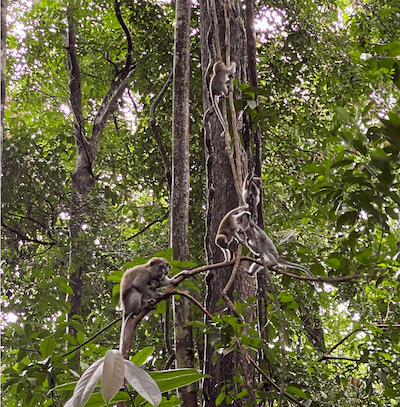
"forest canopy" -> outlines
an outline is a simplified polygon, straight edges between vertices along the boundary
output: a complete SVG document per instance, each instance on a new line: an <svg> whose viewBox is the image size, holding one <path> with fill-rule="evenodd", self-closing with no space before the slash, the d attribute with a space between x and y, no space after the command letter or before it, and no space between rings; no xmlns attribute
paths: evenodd
<svg viewBox="0 0 400 407"><path fill-rule="evenodd" d="M152 303L152 312L136 322L129 358L153 378L163 394L160 406L202 406L398 406L400 401L400 211L400 4L395 1L233 1L229 0L173 1L8 1L2 0L2 402L8 406L65 406L84 371L119 345L121 325L120 284L124 271L160 256L170 261L169 277L189 269L175 288ZM227 265L215 239L220 221L228 211L242 204L241 183L251 172L259 183L260 199L250 211L251 219L271 238L282 258L306 267L310 274L283 266L267 267L246 238L243 245L231 244L232 261ZM209 82L216 59L237 64L228 98L219 104L230 126L226 136L211 105ZM147 404L128 383L120 388L115 400L129 406ZM97 388L86 405L106 406ZM189 7L189 29L180 27L183 6ZM262 266L255 277L247 273L254 259ZM182 44L181 31L187 34L187 50ZM187 54L187 65L175 63ZM233 275L235 283L222 291ZM183 172L188 184L176 179ZM176 350L187 349L186 357Z"/></svg>

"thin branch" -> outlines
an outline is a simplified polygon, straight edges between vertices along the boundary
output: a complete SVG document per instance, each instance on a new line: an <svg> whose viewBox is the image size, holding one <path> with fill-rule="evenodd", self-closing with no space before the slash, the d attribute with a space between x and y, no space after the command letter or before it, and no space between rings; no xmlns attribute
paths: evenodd
<svg viewBox="0 0 400 407"><path fill-rule="evenodd" d="M135 70L136 66L132 61L133 51L133 44L131 35L124 21L121 13L119 1L115 0L114 1L115 14L126 36L128 46L126 62L124 67L117 76L114 81L111 82L109 90L104 98L96 116L95 115L94 124L92 130L92 134L91 143L94 157L98 153L100 133L101 134L111 114L117 110L118 106L117 102L122 95L127 86L128 82Z"/></svg>
<svg viewBox="0 0 400 407"><path fill-rule="evenodd" d="M116 323L121 320L122 320L122 317L119 317L107 325L95 334L89 338L81 344L75 348L61 355L61 358L65 357L73 353L81 348L85 345L92 341L102 333L108 329Z"/></svg>
<svg viewBox="0 0 400 407"><path fill-rule="evenodd" d="M169 213L165 213L162 217L151 222L144 227L136 233L127 239L126 238L125 243L135 238L139 235L146 231L148 229L153 225L157 223L162 222L167 218L168 214Z"/></svg>
<svg viewBox="0 0 400 407"><path fill-rule="evenodd" d="M279 391L281 390L277 384L271 379L269 377L257 364L254 360L248 353L244 351L243 347L239 339L236 339L236 343L238 347L241 351L248 362L253 365L260 374L265 377L268 382L275 388L275 390ZM285 392L283 392L284 396L299 406L303 405Z"/></svg>
<svg viewBox="0 0 400 407"><path fill-rule="evenodd" d="M232 285L235 279L237 273L241 258L241 254L242 246L243 245L239 244L236 257L234 266L230 277L226 285L221 294L224 299L226 302L229 308L238 319L243 322L243 318L242 317L238 312L235 307L228 295L228 292Z"/></svg>
<svg viewBox="0 0 400 407"><path fill-rule="evenodd" d="M321 361L331 353L338 347L343 343L352 335L360 331L364 331L366 329L364 328L359 328L355 330L354 330L348 334L343 338L329 350L318 360Z"/></svg>
<svg viewBox="0 0 400 407"><path fill-rule="evenodd" d="M171 294L173 295L178 294L176 295L181 295L187 298L191 301L210 319L214 318L213 317L211 313L203 307L201 303L195 298L188 293L184 291L177 290L173 290Z"/></svg>
<svg viewBox="0 0 400 407"><path fill-rule="evenodd" d="M326 357L324 357L323 360L342 360L356 362L361 362L361 360L359 359L346 357L328 356ZM369 363L369 361L365 361L364 363ZM320 359L319 361L321 361Z"/></svg>
<svg viewBox="0 0 400 407"><path fill-rule="evenodd" d="M279 396L278 401L278 407L281 407L282 399L285 394L284 388L285 384L286 372L286 357L285 342L284 329L285 331L283 316L278 297L278 293L276 287L272 278L269 274L267 265L266 260L262 257L262 263L266 272L265 273L266 278L268 283L271 288L272 293L274 301L278 315L279 324L278 331L280 343L281 355L281 379Z"/></svg>
<svg viewBox="0 0 400 407"><path fill-rule="evenodd" d="M214 35L215 41L216 53L217 59L221 60L222 58L221 47L219 39L219 30L218 19L216 9L216 5L215 0L211 0L212 12L212 16L214 28Z"/></svg>
<svg viewBox="0 0 400 407"><path fill-rule="evenodd" d="M130 68L132 63L133 51L133 43L132 38L124 20L122 16L121 10L120 7L120 3L118 0L114 0L114 4L115 12L117 18L125 34L127 39L128 47L126 61L124 69L128 72Z"/></svg>
<svg viewBox="0 0 400 407"><path fill-rule="evenodd" d="M233 92L230 91L228 96L231 113L232 127L234 135L235 150L236 160L236 175L235 183L238 195L239 205L243 205L244 203L242 195L242 191L243 179L242 175L241 150L241 146L240 139L237 128L236 115L236 111L234 105ZM227 66L231 66L230 50L231 46L230 35L230 22L229 13L228 0L222 0L223 4L224 11L225 27L226 62ZM229 124L227 128L229 129Z"/></svg>
<svg viewBox="0 0 400 407"><path fill-rule="evenodd" d="M59 243L55 241L51 242L41 241L37 239L33 238L30 238L18 231L6 225L2 222L1 223L2 227L15 234L23 240L23 241L35 243L43 245L51 245L49 246L59 245Z"/></svg>

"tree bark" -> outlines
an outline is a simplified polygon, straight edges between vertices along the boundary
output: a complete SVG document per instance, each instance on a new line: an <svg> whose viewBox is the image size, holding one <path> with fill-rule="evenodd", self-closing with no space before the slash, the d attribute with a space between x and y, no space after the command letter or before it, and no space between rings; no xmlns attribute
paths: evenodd
<svg viewBox="0 0 400 407"><path fill-rule="evenodd" d="M188 229L189 219L190 164L189 157L189 92L190 70L189 60L190 54L190 24L191 0L176 0L176 18L173 77L173 129L172 152L172 184L171 207L171 243L174 253L174 259L182 261L189 260L189 233ZM194 357L192 327L187 324L191 321L191 309L190 300L182 296L179 300L174 299L174 321L176 364L177 368L189 368L194 367ZM197 406L197 389L195 384L179 389L179 394L184 406L191 407Z"/></svg>
<svg viewBox="0 0 400 407"><path fill-rule="evenodd" d="M204 115L204 138L205 142L207 207L205 246L208 265L223 261L222 251L215 244L215 237L221 220L228 211L238 206L239 202L234 183L231 166L227 155L224 137L220 137L220 123L213 111L209 114ZM232 352L225 356L220 356L217 362L214 366L212 360L214 349L211 343L213 336L207 336L205 342L204 373L209 374L213 377L205 380L203 384L204 407L213 406L223 384L234 387L233 374L235 369L245 366L240 355ZM203 101L204 113L212 106L208 88L213 64L217 61L213 20L212 13L212 1L208 0L208 5L204 2L200 2L200 33L202 40L201 47L203 78ZM236 62L237 66L236 76L239 82L245 81L246 72L243 68L245 56L245 34L242 22L242 12L239 2L229 3L231 32L230 53L232 62ZM231 266L208 273L206 277L207 290L205 303L207 310L213 313L222 309L217 304L221 297L221 293L228 281L232 270ZM238 292L240 301L254 295L254 280L246 274L245 267L240 267L236 279L232 288ZM224 15L222 1L216 0L216 7L221 49L223 59L226 52ZM243 401L235 401L232 405L242 405ZM249 322L254 317L249 312ZM220 406L226 406L225 401ZM232 295L232 290L227 294ZM233 389L235 393L239 389Z"/></svg>
<svg viewBox="0 0 400 407"><path fill-rule="evenodd" d="M7 42L7 27L6 22L7 8L8 4L7 0L1 0L1 51L0 59L1 81L1 92L0 96L1 100L0 113L0 168L3 168L2 163L2 153L3 149L2 146L2 142L4 135L4 120L5 98L5 89L6 85L5 80L6 58ZM1 182L0 184L0 191L1 189Z"/></svg>
<svg viewBox="0 0 400 407"><path fill-rule="evenodd" d="M69 96L70 106L73 113L74 135L77 151L75 168L72 174L72 194L69 225L70 237L70 257L69 261L71 285L73 292L68 298L71 308L68 317L69 321L76 315L81 315L81 308L83 289L83 279L88 267L84 254L85 241L82 228L85 223L87 208L86 196L90 193L95 183L96 179L93 173L93 165L99 149L99 140L111 114L119 108L117 102L121 98L136 65L132 63L132 52L133 46L130 34L122 17L119 2L115 0L114 5L117 18L127 38L128 47L125 66L111 82L110 86L94 119L92 130L92 136L90 140L86 138L84 113L82 102L82 96L80 70L77 52L78 45L73 14L74 10L72 6L67 8L68 29L63 33L63 37L67 58L67 65L69 76ZM79 365L79 352L69 361L76 369ZM76 338L76 329L71 325L68 332Z"/></svg>

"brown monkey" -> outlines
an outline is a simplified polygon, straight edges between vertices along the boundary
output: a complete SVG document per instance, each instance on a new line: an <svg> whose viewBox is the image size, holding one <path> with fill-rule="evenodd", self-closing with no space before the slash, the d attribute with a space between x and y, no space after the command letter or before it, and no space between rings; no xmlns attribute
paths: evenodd
<svg viewBox="0 0 400 407"><path fill-rule="evenodd" d="M137 314L144 305L146 301L157 298L160 294L156 292L156 288L166 286L172 284L176 284L176 280L168 278L169 264L165 258L154 257L145 264L136 266L130 269L126 270L122 277L121 282L120 296L125 318L132 313Z"/></svg>
<svg viewBox="0 0 400 407"><path fill-rule="evenodd" d="M228 96L229 90L228 86L231 79L234 75L236 71L236 63L232 62L231 66L228 68L223 61L220 60L214 63L213 68L213 72L212 76L210 80L209 90L212 101L212 105L220 121L224 131L220 135L224 135L227 130L225 126L225 122L221 112L218 105L220 97L226 98Z"/></svg>
<svg viewBox="0 0 400 407"><path fill-rule="evenodd" d="M158 257L154 257L145 264L136 266L125 271L121 280L120 297L123 310L123 319L120 340L120 351L122 351L122 345L126 324L130 316L138 314L141 309L152 300L156 299L161 294L156 291L157 288L163 287L177 283L176 278L171 279L167 276L169 269L169 264L166 259ZM188 273L185 269L179 274Z"/></svg>
<svg viewBox="0 0 400 407"><path fill-rule="evenodd" d="M242 244L246 244L244 237L244 227L240 223L245 216L250 216L250 212L247 212L248 206L247 204L236 208L227 213L224 217L220 223L215 241L216 245L222 250L224 254L225 262L230 261L231 257L231 254L228 248L233 239L235 239ZM241 233L243 237L240 236Z"/></svg>

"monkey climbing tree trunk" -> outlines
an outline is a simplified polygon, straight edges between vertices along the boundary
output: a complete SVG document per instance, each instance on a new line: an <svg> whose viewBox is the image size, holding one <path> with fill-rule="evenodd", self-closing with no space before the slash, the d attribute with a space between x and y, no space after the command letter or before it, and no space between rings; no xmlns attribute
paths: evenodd
<svg viewBox="0 0 400 407"><path fill-rule="evenodd" d="M172 152L172 183L171 206L171 243L174 253L174 259L184 261L189 260L189 233L188 229L189 219L189 191L190 187L189 146L189 91L190 69L189 63L190 49L190 24L191 0L176 0L176 20L174 54L173 83L173 129ZM189 368L194 367L194 361L192 327L187 324L191 321L191 308L190 301L183 296L178 300L174 298L174 317L176 364L177 368ZM192 407L197 406L196 386L193 384L180 390L180 397L185 407Z"/></svg>
<svg viewBox="0 0 400 407"><path fill-rule="evenodd" d="M215 237L221 220L227 212L239 205L239 198L235 185L232 166L227 153L227 145L224 137L220 137L221 127L215 112L208 113L211 103L208 87L213 65L219 59L218 54L219 47L222 58L228 65L236 61L237 67L235 75L240 83L246 81L244 65L245 57L245 35L242 21L243 15L240 2L231 2L227 0L215 0L216 20L213 15L214 0L200 1L200 25L203 80L203 96L204 116L204 131L206 158L207 206L205 245L208 265L223 261L222 251L215 245ZM204 372L212 376L204 381L203 389L204 403L205 407L214 405L222 386L226 386L226 391L236 393L241 391L233 379L234 371L238 370L244 377L252 379L253 373L248 370L248 363L243 363L243 359L238 353L234 352L219 356L217 362L213 363L214 349L212 345L213 336L209 335L206 339L206 343L204 363ZM217 303L221 298L221 294L228 281L232 271L232 266L218 269L218 272L209 272L206 278L207 291L206 298L206 307L212 314L222 308ZM239 269L232 287L227 293L231 299L233 289L238 293L238 301L254 296L255 291L254 280L248 276L242 263ZM238 406L243 404L243 399L234 401L232 405ZM255 316L249 313L246 320L251 321ZM242 150L239 146L235 151L242 156ZM227 51L231 58L225 58ZM220 406L227 406L224 400ZM217 26L213 25L217 19Z"/></svg>
<svg viewBox="0 0 400 407"><path fill-rule="evenodd" d="M74 19L74 6L67 7L67 18L68 26L63 35L67 58L67 65L69 77L69 100L71 109L73 113L73 121L74 137L77 151L75 168L72 174L72 194L69 225L70 239L70 255L69 264L72 293L68 298L71 306L69 314L69 320L73 319L74 315L81 315L81 305L83 290L83 278L89 266L85 260L91 256L85 256L86 237L83 233L87 211L89 210L87 196L91 192L95 182L93 171L93 164L98 153L100 136L106 125L111 114L116 111L118 107L117 102L121 97L134 70L134 66L132 62L132 54L133 44L129 33L121 14L119 2L115 0L115 12L118 20L127 38L128 48L125 66L118 74L116 78L110 78L110 87L101 104L93 118L93 123L90 140L86 137L84 111L82 103L82 94L79 62L77 54L77 34ZM79 367L79 355L78 352L71 362L75 368ZM71 325L69 331L72 336L76 337L76 329Z"/></svg>

